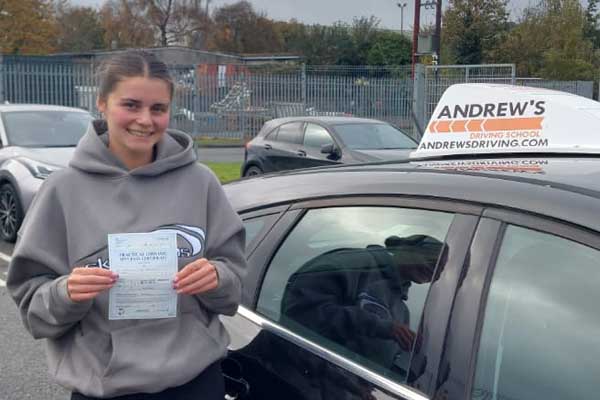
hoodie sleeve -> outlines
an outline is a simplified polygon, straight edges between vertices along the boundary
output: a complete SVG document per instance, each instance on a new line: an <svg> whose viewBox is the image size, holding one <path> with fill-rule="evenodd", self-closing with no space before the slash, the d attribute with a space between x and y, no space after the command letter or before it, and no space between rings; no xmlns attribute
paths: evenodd
<svg viewBox="0 0 600 400"><path fill-rule="evenodd" d="M212 312L228 315L234 315L241 300L242 290L242 280L246 273L245 244L245 231L240 218L231 206L217 178L211 173L211 181L209 187L207 205L207 218L206 257L216 268L219 281L218 287L208 292L196 296Z"/></svg>
<svg viewBox="0 0 600 400"><path fill-rule="evenodd" d="M8 271L7 286L9 293L18 306L24 325L34 338L56 338L62 335L83 318L91 306L91 301L78 303L71 301L67 292L66 281L71 269L68 262L65 221L61 205L56 196L56 189L51 179L42 185L30 207L19 233L18 239Z"/></svg>

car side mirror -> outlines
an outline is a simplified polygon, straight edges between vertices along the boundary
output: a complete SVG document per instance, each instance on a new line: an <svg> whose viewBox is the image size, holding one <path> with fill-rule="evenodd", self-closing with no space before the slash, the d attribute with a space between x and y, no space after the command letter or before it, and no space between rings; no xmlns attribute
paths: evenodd
<svg viewBox="0 0 600 400"><path fill-rule="evenodd" d="M326 154L328 154L334 158L339 158L341 155L340 149L333 143L327 143L329 144L322 145L321 148L321 153Z"/></svg>

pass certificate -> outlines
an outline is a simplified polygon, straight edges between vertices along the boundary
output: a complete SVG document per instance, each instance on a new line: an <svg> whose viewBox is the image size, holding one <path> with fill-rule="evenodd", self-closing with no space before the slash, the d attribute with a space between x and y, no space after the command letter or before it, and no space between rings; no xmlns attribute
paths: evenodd
<svg viewBox="0 0 600 400"><path fill-rule="evenodd" d="M110 269L119 275L116 283L109 291L109 320L167 318L176 316L177 308L177 294L173 287L173 280L177 271L177 255L176 232L158 232L148 233L108 234L108 244Z"/></svg>

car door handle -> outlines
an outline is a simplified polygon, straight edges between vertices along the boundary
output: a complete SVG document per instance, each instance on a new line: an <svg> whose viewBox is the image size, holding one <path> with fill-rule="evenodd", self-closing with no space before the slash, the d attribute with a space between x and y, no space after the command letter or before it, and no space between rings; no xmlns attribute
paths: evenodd
<svg viewBox="0 0 600 400"><path fill-rule="evenodd" d="M299 156L305 157L306 156L306 152L303 150L298 150L296 154Z"/></svg>
<svg viewBox="0 0 600 400"><path fill-rule="evenodd" d="M268 150L272 149L272 146L269 144L265 144L264 147L267 151Z"/></svg>

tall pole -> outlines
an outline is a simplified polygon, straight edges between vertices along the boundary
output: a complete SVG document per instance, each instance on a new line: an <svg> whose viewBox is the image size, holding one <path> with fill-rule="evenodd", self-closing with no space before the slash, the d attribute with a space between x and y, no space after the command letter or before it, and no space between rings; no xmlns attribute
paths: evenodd
<svg viewBox="0 0 600 400"><path fill-rule="evenodd" d="M403 34L403 22L404 18L403 15L404 9L407 5L407 3L405 2L397 2L397 6L400 8L401 16L401 25L400 23L401 30L400 28L401 34Z"/></svg>
<svg viewBox="0 0 600 400"><path fill-rule="evenodd" d="M433 50L437 57L437 63L440 64L441 40L441 28L442 6L442 0L436 0L436 15L435 30L433 46Z"/></svg>
<svg viewBox="0 0 600 400"><path fill-rule="evenodd" d="M421 1L419 0L415 0L414 18L413 33L412 56L412 74L414 78L415 65L417 62L418 39L419 33L420 17Z"/></svg>

